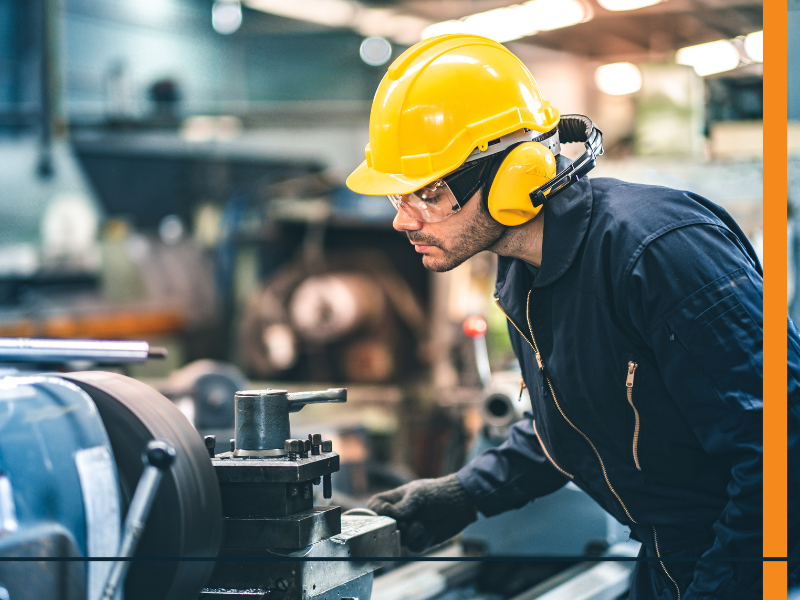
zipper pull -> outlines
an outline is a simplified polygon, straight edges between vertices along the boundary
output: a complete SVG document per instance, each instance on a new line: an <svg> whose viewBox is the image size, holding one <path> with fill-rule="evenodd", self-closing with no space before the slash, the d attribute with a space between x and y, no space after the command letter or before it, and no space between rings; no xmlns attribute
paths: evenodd
<svg viewBox="0 0 800 600"><path fill-rule="evenodd" d="M521 401L523 390L526 389L526 384L525 384L523 379L520 379L520 383L519 381L520 386L519 395L517 401Z"/></svg>
<svg viewBox="0 0 800 600"><path fill-rule="evenodd" d="M638 364L632 361L628 362L628 371L626 381L626 387L631 388L633 387L634 378L634 374Z"/></svg>
<svg viewBox="0 0 800 600"><path fill-rule="evenodd" d="M535 351L535 355L538 366L541 371L544 368L540 353Z"/></svg>

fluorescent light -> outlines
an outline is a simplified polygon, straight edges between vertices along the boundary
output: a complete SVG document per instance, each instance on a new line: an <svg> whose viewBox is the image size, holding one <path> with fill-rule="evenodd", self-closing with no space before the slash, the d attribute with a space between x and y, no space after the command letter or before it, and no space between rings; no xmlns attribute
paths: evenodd
<svg viewBox="0 0 800 600"><path fill-rule="evenodd" d="M737 48L727 39L679 49L676 55L676 63L685 65L692 66L699 76L704 76L734 69L739 65L740 57Z"/></svg>
<svg viewBox="0 0 800 600"><path fill-rule="evenodd" d="M536 34L537 32L567 27L589 19L583 4L577 0L533 0L522 4L509 6L467 16L461 19L441 22L430 25L422 33L423 39L448 33L474 34L490 38L498 42L504 42Z"/></svg>
<svg viewBox="0 0 800 600"><path fill-rule="evenodd" d="M212 25L215 31L221 34L226 35L231 34L238 30L242 22L242 15L241 6L238 0L218 0L212 6Z"/></svg>
<svg viewBox="0 0 800 600"><path fill-rule="evenodd" d="M759 32L754 32L747 35L744 40L744 46L747 56L752 60L756 62L763 62L763 31L757 31Z"/></svg>
<svg viewBox="0 0 800 600"><path fill-rule="evenodd" d="M316 23L334 27L342 27L349 26L354 20L358 8L356 4L347 0L243 0L248 7L284 17Z"/></svg>
<svg viewBox="0 0 800 600"><path fill-rule="evenodd" d="M611 95L624 95L634 93L640 90L642 85L642 78L641 73L637 66L633 64L625 62L620 62L599 66L595 72L595 82L598 88L604 93Z"/></svg>
<svg viewBox="0 0 800 600"><path fill-rule="evenodd" d="M368 37L361 42L359 54L362 60L367 64L371 66L379 66L385 64L391 58L392 50L391 44L385 39L381 37Z"/></svg>
<svg viewBox="0 0 800 600"><path fill-rule="evenodd" d="M662 0L597 0L599 5L609 11L624 11L637 9L658 4Z"/></svg>
<svg viewBox="0 0 800 600"><path fill-rule="evenodd" d="M536 24L538 31L546 31L571 26L587 20L592 16L586 12L583 4L577 0L534 0L521 5L529 9L529 16Z"/></svg>

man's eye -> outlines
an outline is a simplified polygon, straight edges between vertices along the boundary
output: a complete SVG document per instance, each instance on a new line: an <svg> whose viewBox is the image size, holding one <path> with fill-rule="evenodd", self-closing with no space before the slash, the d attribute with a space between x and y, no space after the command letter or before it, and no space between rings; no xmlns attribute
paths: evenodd
<svg viewBox="0 0 800 600"><path fill-rule="evenodd" d="M445 200L446 194L442 191L427 191L420 194L420 198L427 204L436 204Z"/></svg>

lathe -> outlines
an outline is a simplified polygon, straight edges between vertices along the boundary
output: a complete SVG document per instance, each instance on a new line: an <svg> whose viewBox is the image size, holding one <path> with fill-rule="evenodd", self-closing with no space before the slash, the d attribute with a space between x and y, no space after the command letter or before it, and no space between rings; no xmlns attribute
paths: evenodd
<svg viewBox="0 0 800 600"><path fill-rule="evenodd" d="M383 564L379 559L399 556L399 537L393 519L366 514L342 514L339 506L314 506L314 485L322 486L322 498L330 498L331 474L339 470L339 455L319 433L304 440L291 438L289 414L312 402L346 402L346 389L290 394L282 390L239 391L234 401L236 436L223 453L218 451L215 437L202 438L171 401L141 382L112 372L42 373L8 369L0 375L0 557L26 561L0 561L0 597L4 600L98 600L102 598L132 600L240 600L258 598L281 600L321 600L370 597L373 571ZM0 340L1 362L49 364L89 358L97 363L116 364L147 359L152 352L145 342L60 342L28 340ZM114 558L118 561L66 561L52 558ZM304 561L300 558L352 558L358 561Z"/></svg>

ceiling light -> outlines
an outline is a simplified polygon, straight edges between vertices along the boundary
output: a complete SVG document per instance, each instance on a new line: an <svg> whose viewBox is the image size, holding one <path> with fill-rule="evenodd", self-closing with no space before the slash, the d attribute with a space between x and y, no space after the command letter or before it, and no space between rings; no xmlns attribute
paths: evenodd
<svg viewBox="0 0 800 600"><path fill-rule="evenodd" d="M362 60L367 64L371 66L379 66L384 64L391 58L392 50L391 44L385 39L381 37L368 37L361 42L359 54Z"/></svg>
<svg viewBox="0 0 800 600"><path fill-rule="evenodd" d="M759 32L754 32L747 35L744 40L744 46L747 56L752 60L756 62L763 62L763 31L757 31Z"/></svg>
<svg viewBox="0 0 800 600"><path fill-rule="evenodd" d="M609 11L622 11L633 10L657 4L663 0L597 0L599 5Z"/></svg>
<svg viewBox="0 0 800 600"><path fill-rule="evenodd" d="M334 27L340 27L349 26L354 20L358 8L356 4L347 0L243 0L248 7L284 17L312 22Z"/></svg>
<svg viewBox="0 0 800 600"><path fill-rule="evenodd" d="M577 0L534 0L520 5L527 8L529 17L534 21L538 30L545 31L571 26L590 19L592 14L588 14L583 4Z"/></svg>
<svg viewBox="0 0 800 600"><path fill-rule="evenodd" d="M242 22L242 15L241 6L238 0L222 0L214 2L212 6L212 25L215 31L221 34L226 35L231 34L238 30Z"/></svg>
<svg viewBox="0 0 800 600"><path fill-rule="evenodd" d="M637 66L631 63L623 62L601 65L595 72L595 82L598 88L604 93L611 95L624 95L634 93L640 90L642 86L642 78L641 73Z"/></svg>
<svg viewBox="0 0 800 600"><path fill-rule="evenodd" d="M724 40L717 41L679 49L676 55L676 63L685 65L692 66L699 76L704 76L734 69L739 65L740 59L738 50L730 41Z"/></svg>
<svg viewBox="0 0 800 600"><path fill-rule="evenodd" d="M589 19L583 4L577 0L533 0L522 4L509 6L467 16L461 19L441 22L433 24L423 30L422 39L449 33L473 34L490 38L498 42L505 42L536 34L536 32L567 27Z"/></svg>

